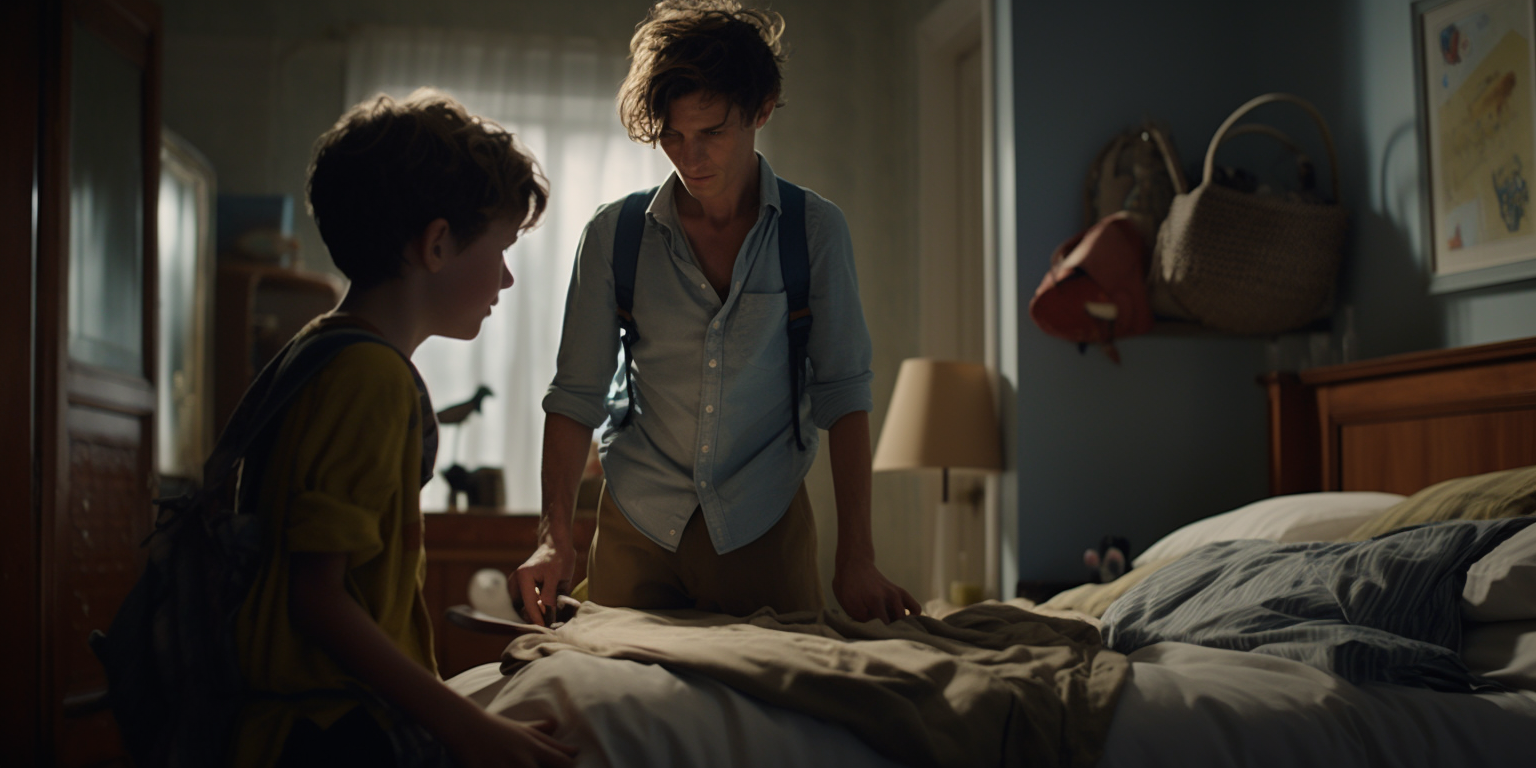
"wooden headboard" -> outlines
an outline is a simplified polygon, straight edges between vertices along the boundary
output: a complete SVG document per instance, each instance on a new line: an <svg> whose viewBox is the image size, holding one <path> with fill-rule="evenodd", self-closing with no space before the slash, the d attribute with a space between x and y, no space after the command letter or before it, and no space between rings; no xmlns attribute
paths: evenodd
<svg viewBox="0 0 1536 768"><path fill-rule="evenodd" d="M1276 494L1323 490L1370 490L1409 494L1444 479L1536 464L1536 338L1508 342L1407 354L1306 370L1298 374L1271 374L1260 379L1268 389L1271 444L1271 491Z"/></svg>

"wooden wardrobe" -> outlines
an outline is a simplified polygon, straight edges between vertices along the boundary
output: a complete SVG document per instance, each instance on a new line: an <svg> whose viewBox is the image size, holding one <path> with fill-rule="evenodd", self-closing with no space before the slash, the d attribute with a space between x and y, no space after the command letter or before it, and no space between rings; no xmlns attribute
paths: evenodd
<svg viewBox="0 0 1536 768"><path fill-rule="evenodd" d="M143 557L139 544L151 528L155 477L157 192L159 179L161 26L159 5L151 0L7 0L3 5L4 45L0 45L0 195L0 383L0 433L10 446L0 464L0 660L0 708L6 765L90 766L127 764L104 698L105 676L85 642L91 629L105 628L140 571Z"/></svg>

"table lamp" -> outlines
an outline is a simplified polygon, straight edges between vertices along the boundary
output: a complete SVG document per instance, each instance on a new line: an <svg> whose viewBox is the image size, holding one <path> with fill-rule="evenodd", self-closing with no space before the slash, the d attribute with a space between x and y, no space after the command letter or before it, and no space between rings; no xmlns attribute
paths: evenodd
<svg viewBox="0 0 1536 768"><path fill-rule="evenodd" d="M991 473L1003 470L1000 428L995 415L991 373L981 364L910 357L902 363L873 461L873 471L940 469L942 476L942 501L936 517L934 580L936 594L942 595L948 559L949 475L951 469ZM981 586L957 581L949 585L948 595L954 603L965 605L980 598Z"/></svg>

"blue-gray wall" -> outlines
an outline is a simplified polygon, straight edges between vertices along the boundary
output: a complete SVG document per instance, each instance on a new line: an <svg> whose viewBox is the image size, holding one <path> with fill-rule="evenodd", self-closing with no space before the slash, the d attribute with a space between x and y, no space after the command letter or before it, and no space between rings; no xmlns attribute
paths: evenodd
<svg viewBox="0 0 1536 768"><path fill-rule="evenodd" d="M1081 552L1106 532L1128 535L1138 550L1179 525L1259 498L1267 494L1267 450L1263 395L1254 378L1268 368L1519 338L1536 333L1536 285L1531 282L1436 297L1428 296L1419 241L1418 167L1412 83L1411 4L1408 0L1312 0L1259 4L1204 0L1162 2L1035 3L1016 0L1011 4L1018 297L1016 444L1018 576L1025 579L1063 579L1082 575ZM1080 357L1073 346L1040 333L1023 311L1057 244L1080 227L1082 182L1090 159L1115 132L1151 116L1167 123L1187 168L1198 163L1215 128L1238 104L1269 90L1298 93L1314 103L1327 118L1338 146L1343 201L1354 215L1339 304L1334 333L1281 341L1151 336L1120 342L1123 365L1115 366L1094 350ZM1322 166L1325 155L1308 122L1278 105L1254 113L1301 140Z"/></svg>

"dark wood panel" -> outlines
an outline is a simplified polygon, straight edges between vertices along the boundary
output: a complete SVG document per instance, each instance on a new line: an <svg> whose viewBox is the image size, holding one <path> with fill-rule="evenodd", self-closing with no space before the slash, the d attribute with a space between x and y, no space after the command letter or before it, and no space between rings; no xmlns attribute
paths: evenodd
<svg viewBox="0 0 1536 768"><path fill-rule="evenodd" d="M1503 410L1511 403L1536 401L1536 359L1524 359L1474 367L1465 367L1409 373L1396 378L1377 378L1354 382L1342 382L1328 386L1329 414L1332 420L1339 423L1372 420L1389 420L1407 417L1458 412L1493 411Z"/></svg>
<svg viewBox="0 0 1536 768"><path fill-rule="evenodd" d="M38 153L34 413L37 477L38 617L32 628L38 638L35 734L39 740L36 755L22 763L69 767L125 764L111 714L102 708L105 676L85 641L90 630L106 627L141 569L139 542L149 530L154 440L153 420L156 343L156 238L160 119L160 10L154 0L42 0L40 104L34 115L41 125ZM72 51L76 29L101 38L139 72L141 87L140 203L143 269L134 303L142 309L142 369L119 373L70 364L68 360L70 261Z"/></svg>
<svg viewBox="0 0 1536 768"><path fill-rule="evenodd" d="M158 8L141 0L71 0L71 9L75 17L84 25L103 38L115 51L140 69L148 69L155 54L153 48L155 27L151 17L159 17Z"/></svg>
<svg viewBox="0 0 1536 768"><path fill-rule="evenodd" d="M216 272L213 329L213 406L214 432L221 432L246 389L260 370L295 333L314 317L332 309L340 300L342 292L339 282L328 276L275 266L229 260L219 264Z"/></svg>
<svg viewBox="0 0 1536 768"><path fill-rule="evenodd" d="M1427 351L1304 371L1298 377L1314 397L1316 413L1314 418L1319 474L1317 487L1324 490L1375 490L1409 494L1446 479L1536 464L1536 338L1459 348ZM1305 417L1305 406L1283 419L1285 435L1271 445L1271 476L1279 473L1291 440L1310 441L1294 420ZM1271 415L1286 408L1280 399L1289 395L1283 386L1270 384Z"/></svg>
<svg viewBox="0 0 1536 768"><path fill-rule="evenodd" d="M1536 358L1536 337L1502 342L1462 347L1414 352L1331 366L1318 367L1300 372L1301 380L1310 386L1318 387L1348 381L1359 381L1372 378L1394 377L1433 370L1463 367L1497 365L1524 358Z"/></svg>
<svg viewBox="0 0 1536 768"><path fill-rule="evenodd" d="M97 768L128 765L123 756L125 752L115 723L109 710L96 710L88 715L63 719L59 730L56 765L61 766L90 766Z"/></svg>
<svg viewBox="0 0 1536 768"><path fill-rule="evenodd" d="M54 640L58 674L55 695L60 699L76 699L100 693L106 686L104 673L85 641L93 629L105 630L143 567L144 553L139 544L153 527L147 480L150 419L145 416L128 416L86 407L72 407L68 414L70 487L57 518L54 561L56 578Z"/></svg>
<svg viewBox="0 0 1536 768"><path fill-rule="evenodd" d="M156 392L154 386L146 379L71 361L68 365L66 385L69 400L75 404L131 413L148 413L156 407Z"/></svg>
<svg viewBox="0 0 1536 768"><path fill-rule="evenodd" d="M1536 464L1536 410L1519 410L1502 413L1483 413L1397 421L1344 425L1340 429L1341 490L1374 490L1408 494L1447 479Z"/></svg>
<svg viewBox="0 0 1536 768"><path fill-rule="evenodd" d="M1267 391L1270 447L1270 495L1284 495L1320 490L1318 424L1316 399L1313 391L1302 384L1299 378L1293 374L1273 373L1259 379Z"/></svg>
<svg viewBox="0 0 1536 768"><path fill-rule="evenodd" d="M37 686L32 692L36 716L36 764L49 766L57 762L61 712L54 691L56 665L52 637L55 624L54 517L68 483L67 441L64 429L64 375L67 339L67 234L69 222L69 122L70 35L61 3L43 0L41 115L37 201L35 355L36 453L39 475L37 492L37 621L33 628L38 638Z"/></svg>
<svg viewBox="0 0 1536 768"><path fill-rule="evenodd" d="M0 434L7 435L14 447L0 468L0 568L0 615L6 618L0 625L0 680L0 721L4 723L6 761L23 766L40 763L41 639L39 524L35 495L39 447L36 441L33 343L35 339L35 237L37 230L33 205L37 189L43 43L43 8L41 0L8 0L0 6L0 84L0 152L0 248L7 277L0 284L0 357Z"/></svg>

